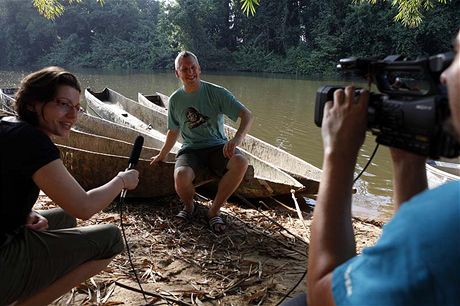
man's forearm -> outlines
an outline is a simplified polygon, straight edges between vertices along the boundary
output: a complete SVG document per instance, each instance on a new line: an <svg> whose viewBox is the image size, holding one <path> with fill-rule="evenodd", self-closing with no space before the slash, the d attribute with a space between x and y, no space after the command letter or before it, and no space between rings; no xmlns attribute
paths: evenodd
<svg viewBox="0 0 460 306"><path fill-rule="evenodd" d="M165 156L169 153L175 144L178 138L179 134L179 130L168 130L166 135L166 139L164 144L160 151L160 155Z"/></svg>
<svg viewBox="0 0 460 306"><path fill-rule="evenodd" d="M237 137L243 139L249 131L252 125L254 119L252 113L247 109L243 109L242 111L241 109L239 116L241 120L239 127L234 137L237 138Z"/></svg>
<svg viewBox="0 0 460 306"><path fill-rule="evenodd" d="M327 305L328 301L325 288L321 288L325 277L330 277L330 273L338 266L356 254L355 241L352 224L351 215L351 204L353 177L355 163L354 159L348 161L342 156L325 155L323 169L317 203L314 212L309 250L308 273L309 294L309 299L317 305Z"/></svg>

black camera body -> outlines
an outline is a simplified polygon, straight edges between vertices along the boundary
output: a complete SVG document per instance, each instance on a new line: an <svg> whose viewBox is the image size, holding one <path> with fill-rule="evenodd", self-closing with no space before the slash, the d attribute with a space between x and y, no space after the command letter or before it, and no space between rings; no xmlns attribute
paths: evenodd
<svg viewBox="0 0 460 306"><path fill-rule="evenodd" d="M460 144L456 139L455 133L450 121L450 112L446 88L439 83L439 77L443 70L449 66L453 58L453 53L444 53L432 57L419 59L411 61L399 56L389 56L382 60L371 59L349 58L340 60L339 69L356 73L370 81L375 83L381 93L370 92L368 107L368 120L367 127L376 137L377 143L398 148L435 159L442 157L452 158L460 155ZM315 108L315 124L320 127L322 122L324 106L327 101L333 100L333 94L335 90L344 87L326 85L319 88L316 95ZM356 89L357 96L360 89Z"/></svg>

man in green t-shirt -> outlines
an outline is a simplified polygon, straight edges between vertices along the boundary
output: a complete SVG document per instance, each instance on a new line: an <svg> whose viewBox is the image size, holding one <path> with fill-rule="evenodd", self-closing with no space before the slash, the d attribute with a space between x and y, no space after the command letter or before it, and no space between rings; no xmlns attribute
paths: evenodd
<svg viewBox="0 0 460 306"><path fill-rule="evenodd" d="M152 163L163 161L174 145L180 134L183 140L183 144L177 155L174 176L176 191L184 204L184 207L177 216L181 221L189 221L195 212L195 207L193 197L195 193L193 182L197 170L204 167L208 168L221 178L219 183L217 192L208 213L209 225L212 231L219 234L224 232L225 224L219 214L221 208L230 196L237 188L241 182L248 166L248 161L237 148L242 142L253 122L253 117L250 111L227 90L220 86L200 80L201 71L197 57L189 51L181 51L175 59L175 73L184 85L172 94L169 101L168 118L168 129L166 140L159 154L152 158ZM224 115L236 122L240 117L240 125L234 137L228 141L224 131Z"/></svg>

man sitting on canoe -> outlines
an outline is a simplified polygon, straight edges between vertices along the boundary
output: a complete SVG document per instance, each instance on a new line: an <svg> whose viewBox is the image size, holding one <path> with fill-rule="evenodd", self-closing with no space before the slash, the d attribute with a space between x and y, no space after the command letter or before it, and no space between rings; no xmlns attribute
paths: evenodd
<svg viewBox="0 0 460 306"><path fill-rule="evenodd" d="M207 167L217 176L221 177L216 194L208 213L209 225L212 231L219 234L223 233L225 229L225 224L219 213L221 208L230 196L237 188L241 182L248 166L248 161L237 148L241 143L251 126L253 119L252 113L227 90L220 86L200 80L201 71L197 57L189 51L181 51L175 59L175 73L184 86L176 91L170 96L168 114L168 130L166 140L159 154L151 158L151 164L164 160L174 145L180 133L183 139L183 144L177 155L174 176L176 191L184 204L184 208L178 213L177 218L184 222L189 221L195 212L194 197L195 192L193 181L198 170ZM224 132L224 115L235 121L240 118L240 125L233 139L228 140Z"/></svg>

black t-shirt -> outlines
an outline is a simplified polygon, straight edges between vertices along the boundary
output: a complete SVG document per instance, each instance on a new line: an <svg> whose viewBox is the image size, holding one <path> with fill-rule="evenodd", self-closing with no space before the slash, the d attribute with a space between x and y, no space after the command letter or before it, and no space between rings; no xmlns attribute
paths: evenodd
<svg viewBox="0 0 460 306"><path fill-rule="evenodd" d="M0 247L6 239L6 234L11 233L25 224L26 217L31 210L38 197L39 189L32 179L32 175L39 169L50 162L60 158L58 149L47 135L38 129L25 122L15 120L12 122L6 120L11 118L4 118L0 120L0 214L1 218L0 227Z"/></svg>

